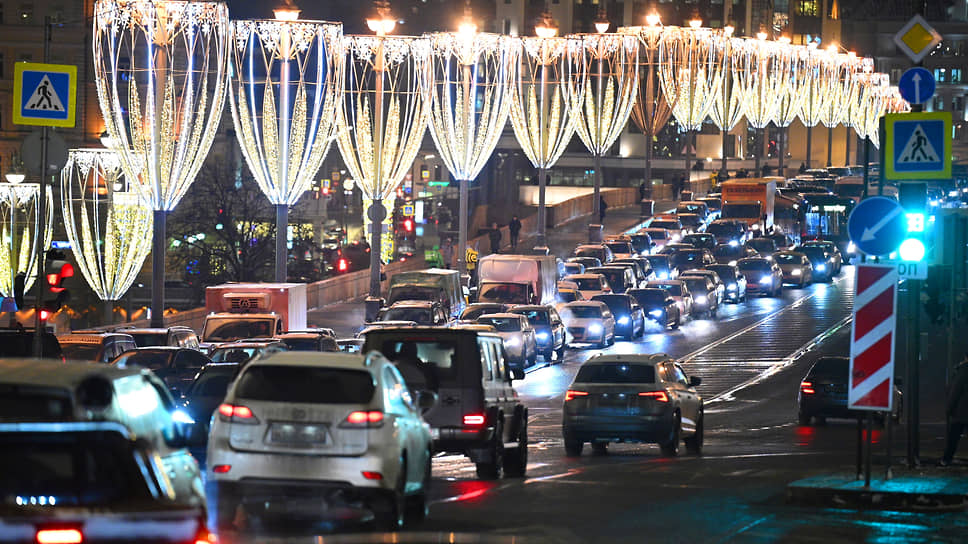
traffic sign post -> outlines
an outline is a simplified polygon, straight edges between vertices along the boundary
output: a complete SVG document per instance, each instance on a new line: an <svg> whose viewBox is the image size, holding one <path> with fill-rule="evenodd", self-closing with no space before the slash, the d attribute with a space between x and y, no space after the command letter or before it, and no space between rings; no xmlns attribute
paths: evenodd
<svg viewBox="0 0 968 544"><path fill-rule="evenodd" d="M896 250L904 238L907 231L906 217L904 216L903 209L897 201L887 197L876 196L862 200L852 211L848 219L848 232L850 239L860 251L871 256L885 256Z"/></svg>
<svg viewBox="0 0 968 544"><path fill-rule="evenodd" d="M14 124L55 127L75 127L76 112L77 66L66 65L20 62L15 64L14 82L13 119Z"/></svg>
<svg viewBox="0 0 968 544"><path fill-rule="evenodd" d="M857 264L856 281L851 339L851 358L848 393L848 408L852 410L891 411L893 407L893 393L894 351L896 332L896 312L898 275L896 267L888 265Z"/></svg>
<svg viewBox="0 0 968 544"><path fill-rule="evenodd" d="M894 43L915 63L920 63L938 43L942 42L942 37L921 15L915 15L894 35Z"/></svg>
<svg viewBox="0 0 968 544"><path fill-rule="evenodd" d="M934 95L936 88L936 82L931 72L925 68L919 67L914 67L905 71L898 82L898 89L903 99L912 104L922 104L926 102Z"/></svg>
<svg viewBox="0 0 968 544"><path fill-rule="evenodd" d="M950 112L920 112L918 113L888 114L884 115L884 178L894 180L909 180L942 179L951 177L952 136L952 124Z"/></svg>

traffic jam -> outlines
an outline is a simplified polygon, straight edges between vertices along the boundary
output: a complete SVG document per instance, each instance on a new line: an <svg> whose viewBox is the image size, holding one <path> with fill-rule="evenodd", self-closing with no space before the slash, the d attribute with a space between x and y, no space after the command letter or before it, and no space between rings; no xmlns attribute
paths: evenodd
<svg viewBox="0 0 968 544"><path fill-rule="evenodd" d="M577 246L568 254L494 254L481 257L469 283L455 270L433 268L391 275L382 308L350 338L308 323L306 284L229 284L207 287L205 326L199 331L177 326L159 329L124 327L44 335L45 361L6 359L0 366L2 456L18 471L5 471L7 506L0 520L0 540L22 542L156 541L206 543L225 535L248 533L271 523L307 522L333 530L397 531L425 520L442 465L460 459L462 477L487 481L525 477L529 468L529 407L516 389L541 381L544 369L572 365L570 386L558 392L560 458L581 457L585 446L602 455L612 443L653 444L661 457L702 454L704 441L703 376L688 374L680 360L664 353L623 348L679 333L689 323L715 323L725 312L739 316L752 301L835 281L855 255L844 228L856 197L834 193L833 176L765 178L724 181L720 193L685 199L634 228ZM814 398L814 384L846 380L846 358L826 358L816 364L798 392L800 425L843 416L844 401Z"/></svg>

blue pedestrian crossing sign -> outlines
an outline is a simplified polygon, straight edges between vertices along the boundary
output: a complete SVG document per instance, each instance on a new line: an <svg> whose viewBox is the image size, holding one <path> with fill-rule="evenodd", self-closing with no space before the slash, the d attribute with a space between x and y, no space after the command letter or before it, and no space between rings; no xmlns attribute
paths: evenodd
<svg viewBox="0 0 968 544"><path fill-rule="evenodd" d="M951 178L952 130L951 112L918 112L920 113L885 114L885 138L884 146L885 166L884 171L886 179L897 180L919 180Z"/></svg>
<svg viewBox="0 0 968 544"><path fill-rule="evenodd" d="M14 98L13 103L13 124L23 125L65 127L75 127L76 110L77 67L72 65L62 65L20 62L15 64Z"/></svg>

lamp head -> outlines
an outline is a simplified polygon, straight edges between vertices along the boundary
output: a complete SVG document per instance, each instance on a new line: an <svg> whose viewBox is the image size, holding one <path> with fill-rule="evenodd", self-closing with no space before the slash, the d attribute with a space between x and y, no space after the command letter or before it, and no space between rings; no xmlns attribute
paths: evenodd
<svg viewBox="0 0 968 544"><path fill-rule="evenodd" d="M646 21L649 26L658 26L661 22L661 18L657 12L653 11L646 16Z"/></svg>
<svg viewBox="0 0 968 544"><path fill-rule="evenodd" d="M293 0L283 0L281 4L274 8L273 12L276 20L285 21L294 21L298 20L301 11L293 2Z"/></svg>
<svg viewBox="0 0 968 544"><path fill-rule="evenodd" d="M697 17L698 18L694 18L689 21L689 26L694 29L699 29L702 25L702 21L701 19Z"/></svg>
<svg viewBox="0 0 968 544"><path fill-rule="evenodd" d="M783 35L778 38L778 42L788 45L791 43L791 39L789 36Z"/></svg>
<svg viewBox="0 0 968 544"><path fill-rule="evenodd" d="M725 36L727 37L731 37L732 36L735 29L732 25L728 24L722 28Z"/></svg>
<svg viewBox="0 0 968 544"><path fill-rule="evenodd" d="M538 37L545 38L551 38L557 35L559 29L550 12L547 2L545 8L545 9L535 27L535 33Z"/></svg>
<svg viewBox="0 0 968 544"><path fill-rule="evenodd" d="M388 0L374 0L374 14L366 20L368 28L379 36L384 36L391 33L396 23L391 14Z"/></svg>
<svg viewBox="0 0 968 544"><path fill-rule="evenodd" d="M610 24L607 17L607 12L605 6L604 0L599 2L599 7L596 18L594 22L594 25L598 33L604 33L608 31Z"/></svg>
<svg viewBox="0 0 968 544"><path fill-rule="evenodd" d="M477 32L477 26L473 19L473 15L470 4L470 0L467 0L465 4L463 17L458 27L459 34L466 37L472 35Z"/></svg>

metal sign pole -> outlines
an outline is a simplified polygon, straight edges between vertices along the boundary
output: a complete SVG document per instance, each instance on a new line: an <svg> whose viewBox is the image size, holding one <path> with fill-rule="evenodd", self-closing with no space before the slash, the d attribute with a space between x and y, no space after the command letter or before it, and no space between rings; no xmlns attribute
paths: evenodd
<svg viewBox="0 0 968 544"><path fill-rule="evenodd" d="M41 319L41 308L43 304L44 288L46 283L45 256L45 221L48 175L48 160L49 126L42 126L42 136L39 199L37 207L38 231L35 236L35 245L37 253L37 275L35 281L36 290L35 309L35 331L33 347L33 356L40 359L43 355L43 342L44 324ZM51 21L50 16L45 16L44 23L44 63L50 63Z"/></svg>
<svg viewBox="0 0 968 544"><path fill-rule="evenodd" d="M873 412L868 411L867 415L866 434L865 471L865 480L864 487L869 489L871 478L872 448Z"/></svg>

